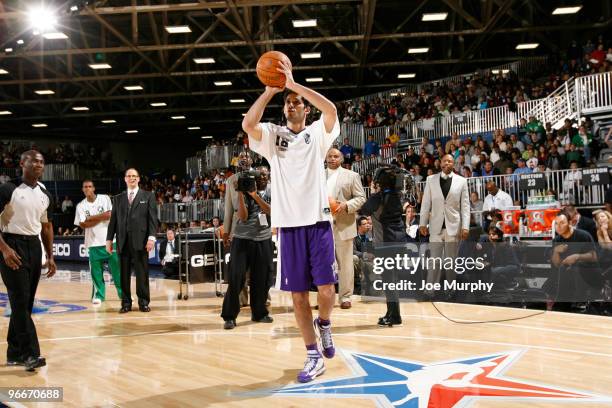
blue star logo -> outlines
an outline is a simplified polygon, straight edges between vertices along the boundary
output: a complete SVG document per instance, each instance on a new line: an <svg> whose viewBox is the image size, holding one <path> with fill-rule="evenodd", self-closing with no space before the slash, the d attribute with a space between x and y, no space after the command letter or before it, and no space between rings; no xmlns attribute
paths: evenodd
<svg viewBox="0 0 612 408"><path fill-rule="evenodd" d="M518 401L569 402L612 402L612 398L585 394L587 393L550 387L532 382L512 379L503 376L504 371L521 355L523 351L513 351L483 356L427 364L364 353L341 351L342 356L354 374L348 377L295 385L289 385L278 389L255 392L259 394L282 396L338 398L370 398L380 407L399 408L437 408L466 407L477 399L500 399Z"/></svg>

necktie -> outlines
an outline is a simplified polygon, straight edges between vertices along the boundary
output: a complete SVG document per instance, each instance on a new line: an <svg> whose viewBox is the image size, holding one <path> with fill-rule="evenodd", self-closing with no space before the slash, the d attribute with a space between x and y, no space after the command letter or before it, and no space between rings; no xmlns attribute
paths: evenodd
<svg viewBox="0 0 612 408"><path fill-rule="evenodd" d="M128 200L130 207L132 203L134 198L134 191L131 191L129 194Z"/></svg>

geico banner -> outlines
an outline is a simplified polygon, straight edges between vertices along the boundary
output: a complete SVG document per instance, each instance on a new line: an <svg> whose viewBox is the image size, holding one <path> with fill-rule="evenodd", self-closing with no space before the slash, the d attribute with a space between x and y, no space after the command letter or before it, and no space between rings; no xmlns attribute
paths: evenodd
<svg viewBox="0 0 612 408"><path fill-rule="evenodd" d="M84 244L84 237L72 237L64 238L55 236L53 246L53 253L56 260L84 261L88 263L88 252ZM160 263L158 257L159 245L158 243L148 255L149 265L159 265Z"/></svg>

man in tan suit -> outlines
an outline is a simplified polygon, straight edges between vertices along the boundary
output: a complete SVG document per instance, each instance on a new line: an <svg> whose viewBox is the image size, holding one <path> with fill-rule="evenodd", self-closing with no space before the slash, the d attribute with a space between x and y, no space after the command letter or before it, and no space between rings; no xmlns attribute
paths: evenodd
<svg viewBox="0 0 612 408"><path fill-rule="evenodd" d="M419 230L422 236L430 235L429 243L432 258L457 257L458 241L467 239L469 234L470 216L470 206L467 179L453 172L454 164L453 156L449 154L442 157L441 165L442 171L427 178L421 205L420 222ZM427 283L439 283L443 277L447 281L452 281L457 277L454 270L442 270L436 262L436 266L428 271ZM435 294L428 290L425 294L430 297Z"/></svg>
<svg viewBox="0 0 612 408"><path fill-rule="evenodd" d="M351 305L351 298L354 288L353 239L357 235L356 226L356 213L365 202L366 198L359 174L341 167L343 160L343 154L337 149L333 148L328 151L326 158L327 168L326 172L328 196L337 202L338 206L333 213L334 220L333 225L334 239L336 259L339 267L338 286L339 301L342 309L349 309Z"/></svg>

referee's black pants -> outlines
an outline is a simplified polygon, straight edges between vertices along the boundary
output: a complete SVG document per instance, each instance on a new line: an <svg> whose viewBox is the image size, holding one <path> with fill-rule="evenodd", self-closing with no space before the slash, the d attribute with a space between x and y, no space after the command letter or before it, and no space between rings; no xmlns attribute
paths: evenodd
<svg viewBox="0 0 612 408"><path fill-rule="evenodd" d="M4 241L21 257L21 265L17 270L13 270L7 266L2 256L0 256L0 272L4 283L7 289L11 310L7 339L8 344L7 351L7 360L17 361L40 356L40 349L35 326L31 316L35 295L41 274L42 252L41 243L38 236L25 236L3 233Z"/></svg>
<svg viewBox="0 0 612 408"><path fill-rule="evenodd" d="M247 269L250 269L250 305L253 320L259 320L268 315L266 304L270 283L270 268L273 258L272 239L259 241L237 238L232 238L228 276L228 287L224 298L221 316L224 321L235 320L240 311L240 304L239 295L245 284Z"/></svg>
<svg viewBox="0 0 612 408"><path fill-rule="evenodd" d="M148 254L144 247L142 250L135 250L130 246L129 234L124 247L120 250L119 255L121 272L122 304L123 307L131 307L132 303L131 288L132 265L134 270L136 278L136 292L138 299L138 303L139 307L147 306L150 302L149 277L148 258Z"/></svg>

